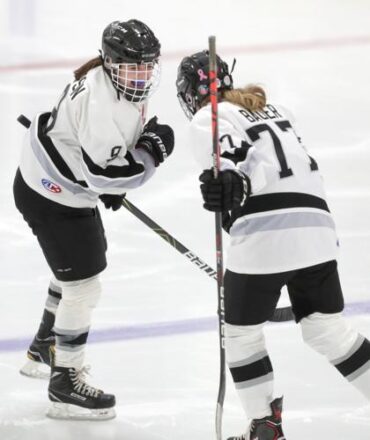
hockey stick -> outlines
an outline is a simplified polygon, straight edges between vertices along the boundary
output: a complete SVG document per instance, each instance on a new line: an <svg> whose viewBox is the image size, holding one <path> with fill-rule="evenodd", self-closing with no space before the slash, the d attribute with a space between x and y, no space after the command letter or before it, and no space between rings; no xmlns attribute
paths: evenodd
<svg viewBox="0 0 370 440"><path fill-rule="evenodd" d="M223 409L226 387L225 345L225 312L224 297L223 274L223 257L222 234L222 212L215 212L215 230L217 273L217 286L218 308L219 332L220 366L219 388L218 392L215 423L216 427L216 436L217 440L222 440L222 421ZM217 178L220 171L220 149L218 131L218 113L217 90L217 70L216 47L216 40L215 36L209 36L209 70L210 92L210 98L212 114L212 133L213 155L213 170L214 178Z"/></svg>
<svg viewBox="0 0 370 440"><path fill-rule="evenodd" d="M165 230L136 206L126 198L122 202L123 207L124 207L147 226L164 240L167 242L181 254L188 258L190 262L199 268L203 272L210 277L216 280L217 278L217 272L188 248ZM269 320L272 322L281 322L290 321L294 319L291 309L291 307L276 308L273 315Z"/></svg>
<svg viewBox="0 0 370 440"><path fill-rule="evenodd" d="M211 278L216 279L217 275L215 270L203 261L195 254L166 231L138 208L131 202L127 198L123 198L122 205L135 216L167 242L179 252L186 257L201 270L205 273Z"/></svg>

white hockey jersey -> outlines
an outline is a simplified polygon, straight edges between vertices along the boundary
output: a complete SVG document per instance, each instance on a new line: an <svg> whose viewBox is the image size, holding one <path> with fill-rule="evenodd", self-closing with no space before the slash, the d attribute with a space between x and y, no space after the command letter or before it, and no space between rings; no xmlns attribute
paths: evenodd
<svg viewBox="0 0 370 440"><path fill-rule="evenodd" d="M293 127L286 110L275 105L267 104L263 111L251 112L227 102L221 102L218 107L219 127L219 136L221 148L221 170L238 168L251 179L251 195L245 204L231 213L232 225L230 229L230 240L226 268L237 273L260 274L282 272L310 266L337 258L338 244L334 223L326 202L322 179L316 161L309 156ZM209 104L196 113L190 125L190 144L202 169L210 169L212 165L211 108Z"/></svg>
<svg viewBox="0 0 370 440"><path fill-rule="evenodd" d="M142 130L145 117L145 105L132 103L123 98L119 99L108 75L104 72L102 67L96 67L80 80L73 82L66 87L59 102L52 112L39 114L32 123L25 140L20 161L20 170L25 181L31 188L45 197L58 203L73 207L95 207L100 193L121 194L144 183L155 173L154 161L148 153L142 149L134 149Z"/></svg>

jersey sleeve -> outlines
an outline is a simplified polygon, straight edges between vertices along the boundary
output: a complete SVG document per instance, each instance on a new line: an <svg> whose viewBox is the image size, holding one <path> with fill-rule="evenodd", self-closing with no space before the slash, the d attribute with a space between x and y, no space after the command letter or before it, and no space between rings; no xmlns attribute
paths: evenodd
<svg viewBox="0 0 370 440"><path fill-rule="evenodd" d="M88 82L76 96L71 95L71 103L74 107L75 126L77 131L76 135L81 147L81 170L87 184L93 191L98 193L121 194L128 190L136 188L145 183L155 172L154 160L145 152L133 149L129 149L121 127L117 126L112 114L109 100L99 99L94 90L89 90ZM127 124L136 124L137 122L127 117Z"/></svg>
<svg viewBox="0 0 370 440"><path fill-rule="evenodd" d="M238 168L239 163L245 161L248 151L251 146L247 141L243 133L238 130L222 112L219 112L218 124L220 148L221 155L220 160L220 169L222 170ZM211 107L207 106L197 113L191 123L189 134L189 141L195 157L202 169L210 169L213 165L212 155L213 151L211 123Z"/></svg>

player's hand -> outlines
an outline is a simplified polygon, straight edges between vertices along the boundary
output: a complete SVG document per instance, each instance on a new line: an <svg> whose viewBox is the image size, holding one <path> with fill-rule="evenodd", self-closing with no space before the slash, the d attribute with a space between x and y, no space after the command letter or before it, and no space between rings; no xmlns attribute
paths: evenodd
<svg viewBox="0 0 370 440"><path fill-rule="evenodd" d="M240 206L241 204L248 195L250 191L250 183L248 178L240 172L230 170L220 171L217 178L214 178L213 171L211 169L203 171L199 178L202 183L200 186L204 202L204 208L210 211L217 212L223 212L231 210Z"/></svg>
<svg viewBox="0 0 370 440"><path fill-rule="evenodd" d="M137 143L136 148L142 148L152 156L156 167L166 159L172 152L174 148L174 133L172 129L169 125L162 124L158 124L156 115L155 117L151 118L145 126L141 135Z"/></svg>
<svg viewBox="0 0 370 440"><path fill-rule="evenodd" d="M111 209L115 211L119 210L122 206L123 199L124 199L126 194L119 195L111 194L101 194L99 197L106 209Z"/></svg>

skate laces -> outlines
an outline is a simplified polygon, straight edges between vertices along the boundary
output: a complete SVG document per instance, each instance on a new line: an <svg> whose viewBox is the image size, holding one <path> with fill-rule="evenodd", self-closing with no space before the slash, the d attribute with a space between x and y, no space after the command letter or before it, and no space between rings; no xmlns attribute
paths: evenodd
<svg viewBox="0 0 370 440"><path fill-rule="evenodd" d="M86 383L85 378L86 380L86 375L89 375L90 366L85 366L78 370L74 369L69 369L70 375L71 380L74 388L77 392L83 395L97 398L102 391Z"/></svg>

